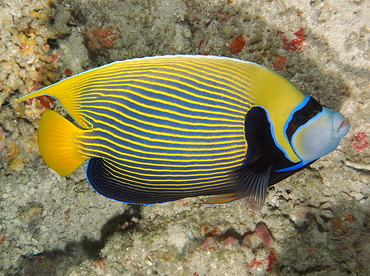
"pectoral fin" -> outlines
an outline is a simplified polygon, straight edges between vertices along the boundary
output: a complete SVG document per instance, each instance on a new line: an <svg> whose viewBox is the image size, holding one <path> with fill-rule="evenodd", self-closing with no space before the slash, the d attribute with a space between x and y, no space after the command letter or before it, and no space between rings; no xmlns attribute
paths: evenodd
<svg viewBox="0 0 370 276"><path fill-rule="evenodd" d="M204 203L211 204L227 203L238 199L245 198L249 201L250 205L255 209L261 209L265 200L267 193L267 188L269 185L271 170L272 166L267 166L262 163L265 163L258 160L249 166L245 166L233 172L232 172L231 176L235 183L235 193L231 193L216 196Z"/></svg>

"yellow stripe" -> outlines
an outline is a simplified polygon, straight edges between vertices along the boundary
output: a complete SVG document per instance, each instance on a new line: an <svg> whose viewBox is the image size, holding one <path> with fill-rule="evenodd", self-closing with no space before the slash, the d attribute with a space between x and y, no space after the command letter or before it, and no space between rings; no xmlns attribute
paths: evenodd
<svg viewBox="0 0 370 276"><path fill-rule="evenodd" d="M214 183L215 181L219 181L224 178L225 179L229 179L228 173L231 173L233 170L223 172L219 172L218 175L210 177L208 174L203 174L198 176L204 176L199 178L191 178L195 175L184 175L185 177L189 177L189 181L192 181L192 183L182 183L186 180L182 179L177 179L180 177L174 174L168 175L148 174L136 173L136 175L130 175L123 172L122 168L116 166L112 163L107 160L104 160L106 165L111 169L110 174L117 178L122 178L126 177L138 180L137 184L138 183L149 186L155 186L159 184L157 183L150 184L146 181L161 182L167 181L180 182L182 186L196 186L196 182L205 183ZM166 180L162 179L155 179L155 177L173 177L173 179ZM169 186L175 186L179 184L163 184L162 186L166 185ZM140 178L140 176L146 176L151 178Z"/></svg>
<svg viewBox="0 0 370 276"><path fill-rule="evenodd" d="M225 131L224 129L200 130L192 129L188 129L181 127L167 126L167 128L183 132L200 133L224 133ZM148 125L156 127L159 129L165 128L166 126L138 119L134 117L121 113L116 110L109 108L104 108L118 114L122 116L137 122L143 125ZM89 110L84 111L84 113L90 113L99 116L104 116L113 120L114 117L109 115ZM189 136L179 135L175 133L170 132L167 136L185 137L195 139L193 138L198 138L207 137L209 136ZM238 126L231 126L236 129L230 131L235 132L243 132L245 126L236 127ZM142 129L146 132L155 133L162 135L167 132L151 132L146 129ZM85 116L90 118L92 122L97 122L98 120L85 114ZM124 126L130 125L125 122L124 125L120 120L114 120ZM226 135L217 137L223 138L230 137L235 137L234 135L230 136L231 135ZM106 125L111 126L108 122ZM216 136L212 136L212 138L216 137ZM215 125L211 125L215 127ZM230 127L229 125L226 126Z"/></svg>
<svg viewBox="0 0 370 276"><path fill-rule="evenodd" d="M220 93L213 90L207 90L176 79L176 80L169 78L157 76L151 77L153 81L146 80L141 83L148 83L152 85L156 85L167 88L172 89L176 91L180 91L188 95L198 98L204 99L210 101L215 101L224 103L229 105L233 105L241 109L245 109L245 102L250 102L250 100L245 97L236 98L228 96L230 95L232 90L228 90L226 87L222 87L223 90L229 92L229 94ZM243 105L239 105L235 103L232 103L228 101L224 101L220 99L216 99L211 97L204 96L200 94L195 93L185 89L181 89L177 86L159 82L156 82L157 79L175 82L192 88L196 91L206 92L208 94L221 96L241 103ZM208 84L206 86L218 89L219 87ZM176 98L183 99L183 98L176 94ZM181 77L181 73L177 75L171 74L176 76ZM203 105L205 105L205 102L199 102ZM240 99L244 99L244 101Z"/></svg>
<svg viewBox="0 0 370 276"><path fill-rule="evenodd" d="M163 190L168 191L169 187L175 188L175 190L170 192L176 192L176 190L189 190L189 187L193 187L198 191L203 191L210 190L218 186L223 186L229 183L234 183L228 176L223 177L213 181L209 181L201 182L197 185L193 183L186 184L181 182L181 185L177 184L165 184L161 185L158 183L153 183L153 184L146 182L131 182L133 181L124 177L121 177L122 173L119 173L120 176L114 174L110 171L110 175L115 178L115 182L124 185L130 185L130 187L135 187L140 190ZM109 167L113 172L117 172L110 167ZM224 183L220 182L224 180ZM219 185L215 185L216 182ZM189 191L190 193L195 191Z"/></svg>
<svg viewBox="0 0 370 276"><path fill-rule="evenodd" d="M198 105L205 106L217 109L226 108L219 105L208 104L205 102L199 102L182 97L176 94L170 93L150 88L146 86L142 86L135 84L128 84L125 86L144 90L150 92L166 96L170 98L174 98L192 104ZM207 99L206 97L202 97L193 93L187 93L189 91L178 88L178 87L161 84L159 84L163 87L172 88L175 90L189 94L195 95L199 98L203 98ZM243 110L230 110L233 112L243 114L245 115L247 106L242 106L227 102L223 102L229 105L233 105ZM154 99L146 96L141 93L136 93L141 97L153 101ZM91 84L92 88L86 89L84 93L88 93L90 91L95 91L92 82ZM155 100L165 104L169 104L170 102L158 99ZM185 108L183 107L189 108L189 106L184 106L173 103L171 105L180 107ZM123 89L119 89L119 91L123 91ZM214 98L212 101L216 101ZM217 112L215 110L215 115ZM131 91L128 92L131 93Z"/></svg>
<svg viewBox="0 0 370 276"><path fill-rule="evenodd" d="M132 176L132 178L141 177L139 176L146 177L150 177L151 180L156 181L160 181L158 180L154 180L155 177L174 177L179 176L178 171L174 170L160 170L160 172L166 172L169 174L158 174L159 170L151 170L149 171L139 167L134 167L138 170L140 170L143 172L136 172L134 173L138 176ZM198 177L205 176L206 178L207 179L212 178L212 179L217 177L221 174L228 174L235 170L238 166L239 165L236 165L232 166L227 167L227 169L222 172L219 171L215 172L210 172L208 169L203 172L198 173L198 170L184 170L180 172L196 172L191 174L186 174L186 176L190 178L193 177ZM116 165L110 160L104 158L104 162L110 164L112 167L117 168L117 172L120 174L123 174L124 170ZM152 173L147 173L149 172L154 172ZM180 182L184 180L179 180ZM129 166L124 165L127 167Z"/></svg>
<svg viewBox="0 0 370 276"><path fill-rule="evenodd" d="M205 204L216 204L229 203L236 200L240 199L242 196L236 193L232 193L228 194L225 194L218 196L213 197L208 200L204 202L201 203Z"/></svg>
<svg viewBox="0 0 370 276"><path fill-rule="evenodd" d="M154 118L166 121L168 121L180 124L196 126L217 127L234 128L241 127L244 118L240 118L239 120L234 120L232 121L238 123L238 125L234 124L234 125L218 123L194 123L196 122L178 120L170 117L160 116L150 113L146 113L130 107L124 104L114 101L106 100L101 101L107 103L125 108L125 109L137 114L151 118ZM108 110L119 114L124 117L130 117L125 113L120 112L116 109L111 107L99 105L86 105L85 103L84 108L88 108L104 110ZM220 118L204 117L196 117L200 119L207 120L212 119L216 121L220 122ZM168 115L173 114L171 111L167 111ZM178 128L181 129L187 130L184 128ZM92 110L90 113L94 113ZM190 131L194 131L191 128ZM170 128L173 129L172 125ZM181 116L185 118L185 116Z"/></svg>
<svg viewBox="0 0 370 276"><path fill-rule="evenodd" d="M150 157L131 154L126 152L126 153L116 150L107 145L99 143L92 143L84 141L80 141L80 148L84 149L87 152L98 152L102 154L95 156L98 157L103 157L108 156L116 160L127 160L119 157L119 156L124 155L128 157L132 157L137 159L157 161L161 161L170 163L175 162L181 162L182 160L163 158ZM235 151L241 153L228 157L223 156L218 158L202 159L201 162L210 162L219 161L227 159L243 158L245 155L244 151ZM198 159L187 159L183 162L190 163L195 163L201 161ZM109 150L117 154L117 156L112 155L105 151L103 151L97 148L101 148ZM136 149L133 151L145 153L151 155L157 155L160 153L156 153L150 152L149 153ZM169 156L190 156L187 154L182 154L174 155L165 153ZM168 166L165 164L152 164L158 167L158 165L163 166ZM197 155L191 155L191 157L204 156L199 154ZM142 163L135 160L130 161L135 162L141 164L145 164L147 163ZM120 147L126 149L132 149L128 147L122 146ZM195 164L198 166L204 166L199 164ZM167 164L170 166L172 166L171 164ZM105 140L104 138L100 140ZM219 164L224 164L223 162ZM90 146L92 147L85 147ZM214 166L215 164L211 165Z"/></svg>
<svg viewBox="0 0 370 276"><path fill-rule="evenodd" d="M192 58L183 59L182 57L181 61L173 59L173 60L168 59L167 64L177 67L183 67L192 68L196 71L199 71L207 69L210 71L215 72L223 76L228 75L234 79L236 75L240 76L237 79L241 82L246 81L249 72L244 68L250 64L244 61L225 58L211 57L190 57ZM161 66L164 63L162 59L157 66ZM238 65L243 67L241 70ZM143 67L139 65L139 68Z"/></svg>
<svg viewBox="0 0 370 276"><path fill-rule="evenodd" d="M239 85L240 87L235 86L230 80L219 75L213 75L214 78L205 77L204 75L189 73L190 71L180 69L166 66L162 66L159 68L155 68L156 71L149 70L144 72L142 67L134 71L130 70L125 70L115 71L109 74L102 74L92 79L81 87L90 86L90 82L102 83L106 83L110 81L118 80L122 82L131 80L138 81L144 81L143 78L149 77L155 79L159 79L168 80L192 87L198 90L200 88L183 81L180 81L176 78L171 78L171 76L177 76L181 78L188 79L208 87L219 88L219 86L215 86L208 83L189 76L190 75L198 76L199 78L222 84L227 87L231 87L232 89L223 88L225 91L230 92L225 94L211 90L200 90L212 94L214 94L232 99L240 102L240 99L250 99L251 95L247 92L251 82L252 81L245 79L246 73L244 77L244 81L240 81ZM202 71L202 68L194 68L194 70L200 71L206 74L211 74L206 71ZM152 73L157 73L164 76L161 77ZM238 96L236 97L238 98L230 97L232 95ZM175 74L176 70L180 73ZM225 82L220 80L224 78ZM234 78L231 74L230 78ZM186 72L186 75L181 73ZM130 77L137 77L133 79ZM147 69L153 69L152 67ZM170 71L163 69L169 69ZM224 74L222 71L220 74Z"/></svg>
<svg viewBox="0 0 370 276"><path fill-rule="evenodd" d="M232 79L236 79L239 84L243 87L251 82L251 76L250 72L244 69L240 70L234 61L232 66L228 66L228 62L224 62L220 63L219 61L215 62L214 61L210 62L200 62L194 59L195 60L181 62L181 66L189 68L192 68L198 72L204 73L208 73L210 70L216 78L228 79L224 76L226 75L230 76ZM243 61L243 66L247 66L246 65ZM206 68L209 71L205 71ZM197 67L194 66L196 63ZM229 61L231 60L226 60Z"/></svg>
<svg viewBox="0 0 370 276"><path fill-rule="evenodd" d="M198 167L196 168L203 167L211 167L218 166L216 169L209 168L209 170L219 170L224 168L219 166L228 165L238 163L242 164L245 158L245 154L240 154L232 158L239 157L239 159L234 160L226 162L221 162L210 164L178 164L180 165L174 164L163 164L144 162L139 162L135 160L124 158L122 158L109 154L108 153L97 149L87 148L82 145L84 144L79 143L79 147L87 158L98 157L102 157L107 156L114 160L133 163L134 162L137 164L149 166L156 166L174 168L193 168ZM149 160L155 160L157 161L161 159L149 158L145 158L141 157L140 159ZM188 160L185 162L196 162L200 160ZM134 157L134 155L127 154L124 156L129 156ZM187 172L189 170L179 170L183 172ZM168 161L166 158L162 161ZM162 171L168 171L167 169ZM200 171L199 169L195 171ZM143 169L138 167L136 168Z"/></svg>
<svg viewBox="0 0 370 276"><path fill-rule="evenodd" d="M206 109L201 109L191 108L190 106L182 105L172 102L155 98L150 97L145 95L131 90L121 89L104 89L107 91L112 91L125 92L142 98L152 102L159 102L168 105L176 107L182 109L194 112L207 113L211 112L210 111ZM230 115L230 113L222 112L216 110L212 110L212 114L219 115L228 116L228 117L232 116L236 117L238 115L232 114L234 113L238 113L244 117L246 113L246 111L231 110L221 106L217 106L214 108L220 109L224 109L228 110L232 112ZM119 98L124 98L123 93L122 95L108 94L97 92L92 89L95 92L88 94L91 95L97 95L105 97L106 96L114 97ZM157 108L154 106L155 105L151 106L148 105L151 109ZM93 99L96 101L86 101L87 102L96 102L97 97ZM141 103L138 104L143 107L147 105ZM243 106L244 110L246 110L247 106ZM85 101L84 96L81 100L81 101ZM164 94L162 93L157 93L160 94ZM200 104L203 102L199 102ZM184 114L181 115L184 116Z"/></svg>
<svg viewBox="0 0 370 276"><path fill-rule="evenodd" d="M135 187L139 190L146 190L151 189L149 190L168 191L170 186L171 187L175 188L175 190L171 190L171 192L183 191L181 193L184 191L188 190L189 192L190 193L205 191L217 188L217 186L223 186L229 183L234 183L227 177L222 178L217 181L213 181L207 184L208 185L203 185L203 181L202 183L198 185L190 184L189 185L183 184L180 185L176 184L171 184L164 186L158 185L158 183L156 184L145 184L144 182L142 186L140 182L135 183L135 184L131 181L122 177L122 180L117 179L113 174L113 177L115 177L115 181L116 183L120 183L123 185L128 185L128 183L130 183L130 187ZM189 191L189 186L193 186L196 191ZM213 184L215 183L219 184L217 185ZM217 183L217 182L221 182L222 183ZM223 182L220 181L225 181Z"/></svg>
<svg viewBox="0 0 370 276"><path fill-rule="evenodd" d="M216 95L220 96L245 104L246 101L251 103L251 96L247 92L251 86L248 84L240 85L240 88L235 86L230 82L221 82L218 75L214 75L215 79L211 79L204 76L199 75L200 78L219 83L225 86L221 89L229 93L222 93L212 90L202 89L199 87L175 78L153 75L153 71L149 71L148 74L143 73L141 69L137 74L130 74L125 71L119 74L118 75L116 71L116 78L111 75L107 76L103 75L104 76L97 77L90 81L86 86L90 87L94 84L101 84L112 85L110 81L118 80L122 82L130 81L134 81L139 83L143 83L156 84L160 86L166 87L165 84L153 81L149 81L142 78L160 79L165 81L169 81L184 85L192 88L199 91L205 92L212 95ZM176 75L175 73L173 68L168 68L173 70L171 72L160 70L167 67L163 66L155 71L154 73L158 73L163 75L174 76L187 79L211 88L219 89L220 87L199 80L191 77L187 74L187 75L181 74L185 71L179 71ZM189 95L195 96L201 98L210 99L214 101L217 99L211 98L203 97L199 94L191 93L187 90L180 90ZM175 90L179 90L178 86L171 86L168 84L167 88L170 87ZM235 94L237 98L230 96ZM124 84L130 87L130 84ZM226 88L229 87L234 88L232 89ZM243 91L241 87L245 87ZM138 77L133 79L132 77Z"/></svg>
<svg viewBox="0 0 370 276"><path fill-rule="evenodd" d="M124 71L124 75L132 73L140 73L140 76L147 72L151 73L153 69L159 70L163 68L173 70L186 72L191 75L197 75L197 74L183 68L191 69L195 71L215 76L215 81L226 80L229 87L230 83L226 76L228 75L233 79L237 79L237 83L239 83L241 87L248 87L251 81L251 75L249 71L244 69L240 69L236 64L246 67L249 63L242 62L238 62L234 60L218 59L210 60L209 58L205 59L200 59L204 62L201 62L199 58L193 58L186 60L182 58L180 64L177 58L173 60L162 58L160 60L143 64L143 62L138 63L134 61L129 64L125 62L120 63L104 68L106 73L100 74L106 79L112 76L120 76L122 79L122 71ZM232 94L245 97L246 94L243 89L241 94ZM116 67L121 67L121 70L117 71ZM233 63L233 66L228 66L228 63ZM198 76L204 79L203 75L199 74ZM207 68L210 71L206 71ZM95 79L101 79L100 77ZM252 96L249 93L248 96Z"/></svg>
<svg viewBox="0 0 370 276"><path fill-rule="evenodd" d="M169 147L156 145L152 145L141 143L136 140L132 140L125 138L110 131L100 128L94 128L91 132L103 132L108 134L116 138L124 143L127 142L141 147L157 149L169 150L188 151L206 151L223 150L227 150L238 147L247 147L244 139L228 141L222 141L208 142L209 146L221 145L232 144L229 146L218 147L184 148L183 146L188 144L195 145L199 145L199 142L195 142L191 143L175 141L174 140L173 144L178 144L183 147ZM78 139L93 139L95 138L100 140L101 136L80 135ZM157 140L159 142L172 143L171 141ZM206 144L202 142L202 147ZM141 136L147 140L145 136ZM129 131L125 133L130 134ZM87 134L88 132L84 132ZM134 136L137 137L137 135Z"/></svg>
<svg viewBox="0 0 370 276"><path fill-rule="evenodd" d="M123 149L129 150L135 152L139 152L144 154L153 155L158 155L175 156L197 157L208 156L218 156L228 154L232 154L237 153L242 151L242 145L237 145L239 146L234 145L229 147L222 147L218 148L210 149L210 151L218 151L225 150L224 152L212 153L208 152L204 152L206 150L203 148L197 148L193 149L181 148L158 147L152 146L147 148L164 149L172 151L185 151L188 153L173 153L165 152L146 151L135 148L129 147L111 140L104 137L98 136L85 136L84 135L77 137L82 139L82 144L87 145L91 145L92 143L86 143L86 139L96 140L97 141L101 140L107 142L107 144L102 144L111 149L108 143L119 147ZM191 151L200 151L205 153L190 154ZM98 141L97 143L93 143L94 145L96 144L101 145ZM148 145L142 144L143 147L147 147ZM130 142L132 140L126 140ZM240 149L234 149L238 147ZM214 160L219 160L217 159L211 159ZM163 159L164 161L168 159ZM163 160L159 159L157 160ZM119 139L122 140L124 139Z"/></svg>
<svg viewBox="0 0 370 276"><path fill-rule="evenodd" d="M226 97L233 100L244 103L241 99L244 99L249 102L251 101L250 94L246 93L250 88L250 84L245 83L239 85L242 87L237 87L229 80L217 74L213 74L213 75L206 71L202 70L204 67L194 68L194 69L201 73L208 74L213 76L213 78L199 74L200 75L193 74L186 70L177 70L180 72L176 74L174 73L176 70L166 75L182 77L204 85L205 86L217 89L219 89L219 86L213 85L210 83L205 82L189 76L192 75L199 76L199 78L207 80L224 85L226 87L222 87L222 90L228 92L229 94L222 93L211 90L211 91L205 89L201 89L197 86L191 85L186 82L166 77L161 78L157 78L157 76L153 77L154 78L172 81L188 86L196 90L203 91L216 95ZM230 96L236 94L237 98ZM181 74L182 72L186 72L186 75ZM225 73L220 71L220 75ZM229 90L227 87L234 88ZM225 82L220 80L225 80Z"/></svg>
<svg viewBox="0 0 370 276"><path fill-rule="evenodd" d="M221 171L219 170L227 171L232 170L241 165L244 163L245 158L244 157L239 160L232 161L228 162L224 162L226 166L221 167L209 168L208 167L203 169L198 165L172 165L165 169L152 169L153 172L171 172L180 173L197 172L212 173L212 171ZM125 164L121 164L121 165L134 170L146 170L142 167L135 166L133 165ZM81 149L81 156L85 157L87 159L94 157L101 157L97 155L89 155L79 146ZM127 159L122 159L122 161L127 161L125 162L133 163L133 160ZM179 168L183 168L185 167L194 167L197 169L176 169ZM152 166L153 164L149 163L136 163L139 164L148 165ZM155 164L153 165L163 167L163 165L161 164ZM220 163L218 164L210 165L212 166L219 165ZM104 160L108 160L109 159L103 158ZM227 165L227 164L231 164L232 165ZM116 163L120 164L119 162ZM238 164L235 163L240 163Z"/></svg>
<svg viewBox="0 0 370 276"><path fill-rule="evenodd" d="M200 139L206 139L211 141L202 141L202 145L216 145L228 143L242 143L246 144L244 135L235 135L213 136L212 137L206 136L194 136L176 135L172 133L152 132L146 129L142 128L136 128L136 125L125 124L125 126L138 129L140 131L153 134L164 136L183 138ZM185 145L183 144L190 145L199 145L199 142L185 141L167 140L155 139L150 137L137 134L126 131L120 128L115 125L108 124L107 122L100 120L95 120L96 123L102 124L110 127L122 133L131 135L141 139L143 139L154 142L167 143ZM241 140L230 140L230 142L220 141L213 141L213 139L219 139L222 138L238 138ZM100 115L106 117L115 118L105 114ZM96 129L92 129L89 131L93 131ZM105 132L110 133L106 129ZM115 120L118 122L120 120ZM242 139L239 138L242 137ZM99 129L101 128L96 128Z"/></svg>
<svg viewBox="0 0 370 276"><path fill-rule="evenodd" d="M186 60L181 61L181 63L175 62L176 67L191 69L196 70L195 74L198 72L209 74L214 76L218 79L228 80L228 76L233 79L237 79L237 83L243 84L240 86L244 86L243 83L250 81L250 76L249 72L245 70L241 70L236 66L234 61L232 66L228 66L227 62L220 63L219 60L215 62L215 60L211 61L207 58L207 62L201 62L200 60L194 59L186 61ZM202 73L198 75L203 76ZM243 63L244 67L245 65L244 61Z"/></svg>
<svg viewBox="0 0 370 276"><path fill-rule="evenodd" d="M92 94L94 94L105 97L110 97L114 98L123 99L127 101L135 104L144 108L149 109L157 110L162 112L180 116L182 117L198 119L205 119L209 120L220 121L220 118L212 117L196 116L186 113L186 114L171 110L160 108L153 105L149 105L141 103L123 95L101 93L97 92ZM239 118L234 120L232 119L222 118L223 121L240 123L242 117L244 122L244 117L234 115L229 113L213 112L212 110L212 114L221 114L225 116ZM209 113L211 111L198 109L193 109L183 105L183 109L190 111L197 112ZM104 99L99 102L105 102L124 107L128 109L127 106L117 101L111 101ZM98 101L95 99L90 101L84 99L84 107L86 103L95 103ZM124 90L118 89L108 89L105 91L122 91ZM166 102L166 104L174 106L180 106L178 105L174 105L173 103L165 101L160 102ZM144 114L148 114L152 117L154 116L150 113L141 113ZM167 118L169 117L157 116L159 118ZM151 98L150 100L152 101L156 100ZM138 92L134 94L140 95ZM90 107L96 107L95 105ZM141 98L146 98L145 96ZM135 110L134 108L130 110Z"/></svg>

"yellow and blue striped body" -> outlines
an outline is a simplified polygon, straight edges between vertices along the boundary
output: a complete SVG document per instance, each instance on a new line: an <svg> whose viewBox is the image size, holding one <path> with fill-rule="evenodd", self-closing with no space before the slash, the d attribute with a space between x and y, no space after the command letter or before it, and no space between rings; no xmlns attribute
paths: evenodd
<svg viewBox="0 0 370 276"><path fill-rule="evenodd" d="M259 205L263 202L268 186L276 183L306 166L320 156L334 149L350 126L339 115L337 119L341 132L338 139L323 149L314 145L315 154L310 154L311 130L322 130L315 120L323 124L331 121L330 112L325 113L320 105L310 97L305 95L287 80L274 72L257 64L228 58L205 56L164 56L115 62L80 74L25 96L15 102L42 95L49 95L57 98L75 122L70 122L54 111L48 110L42 116L39 129L39 145L41 154L47 164L61 175L68 175L85 161L89 160L86 171L88 181L97 192L112 199L129 203L148 204L169 201L191 196L208 195L221 195L213 202L226 202L242 197L248 196Z"/></svg>
<svg viewBox="0 0 370 276"><path fill-rule="evenodd" d="M230 172L244 165L247 147L244 131L245 115L253 103L252 98L246 89L249 85L248 79L243 72L236 72L235 68L220 67L213 64L206 65L201 60L180 63L172 62L160 67L150 64L145 67L132 65L123 71L116 70L114 65L103 74L88 83L79 98L84 121L93 128L79 137L79 146L86 158L99 157L104 159L104 169L115 175L104 176L106 182L111 177L119 180L126 193L131 190L140 190L140 198L148 198L142 193L155 194L156 199L163 196L164 202L171 193L173 198L180 198L188 196L223 193L227 192L230 184ZM97 166L92 172L101 174Z"/></svg>

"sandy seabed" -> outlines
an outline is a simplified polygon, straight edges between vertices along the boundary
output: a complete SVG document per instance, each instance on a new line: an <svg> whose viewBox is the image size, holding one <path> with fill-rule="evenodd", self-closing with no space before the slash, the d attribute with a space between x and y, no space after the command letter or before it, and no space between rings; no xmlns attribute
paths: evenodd
<svg viewBox="0 0 370 276"><path fill-rule="evenodd" d="M258 212L250 211L243 200L223 205L200 205L197 198L150 206L132 206L107 199L93 192L85 179L84 166L68 177L61 177L45 165L37 149L37 130L40 117L45 108L60 108L48 97L0 109L0 274L9 275L332 275L370 275L370 235L369 206L370 160L370 70L370 0L289 1L202 0L50 1L0 0L0 106L13 99L69 76L112 61L138 57L171 54L207 54L233 57L256 62L278 71L298 86L304 92L311 95L325 105L344 114L351 123L351 129L338 148L303 171L272 187L269 191L265 206ZM264 227L267 232L257 234Z"/></svg>

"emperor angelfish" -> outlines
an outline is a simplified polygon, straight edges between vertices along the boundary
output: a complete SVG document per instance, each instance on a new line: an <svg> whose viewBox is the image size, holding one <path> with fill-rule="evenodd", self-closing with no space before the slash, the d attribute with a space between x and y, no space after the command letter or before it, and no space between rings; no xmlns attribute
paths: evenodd
<svg viewBox="0 0 370 276"><path fill-rule="evenodd" d="M349 130L349 122L339 113L321 106L317 101L302 92L285 78L273 71L258 64L225 57L178 55L141 58L115 62L71 77L20 98L13 103L43 95L55 97L74 121L69 120L52 110L46 110L42 116L39 127L39 150L46 164L62 176L69 175L88 159L86 171L88 182L99 194L118 201L134 204L151 204L177 200L182 198L204 195L216 195L208 203L224 203L247 196L256 206L261 206L265 199L268 187L282 180L307 166L317 159L334 150Z"/></svg>

